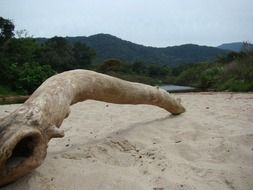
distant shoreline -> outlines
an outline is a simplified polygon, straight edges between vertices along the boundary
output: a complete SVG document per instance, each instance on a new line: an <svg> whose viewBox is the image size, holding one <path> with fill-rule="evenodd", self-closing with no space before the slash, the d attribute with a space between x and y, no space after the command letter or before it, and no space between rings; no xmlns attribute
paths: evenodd
<svg viewBox="0 0 253 190"><path fill-rule="evenodd" d="M0 96L0 105L9 104L14 104L23 103L31 96L26 95L28 96L23 96L19 95L21 96Z"/></svg>

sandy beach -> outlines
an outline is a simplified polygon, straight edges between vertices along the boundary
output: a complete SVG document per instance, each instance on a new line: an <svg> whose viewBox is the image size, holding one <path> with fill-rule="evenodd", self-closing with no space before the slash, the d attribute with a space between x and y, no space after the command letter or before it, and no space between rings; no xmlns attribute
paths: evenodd
<svg viewBox="0 0 253 190"><path fill-rule="evenodd" d="M187 110L183 115L175 116L158 107L147 105L120 105L94 101L86 101L72 106L70 115L64 122L62 127L65 131L65 137L60 139L54 139L49 143L48 154L43 164L30 174L7 186L0 188L2 190L253 190L253 93L183 93L174 95L180 97ZM20 105L4 105L0 106L0 117L4 117Z"/></svg>

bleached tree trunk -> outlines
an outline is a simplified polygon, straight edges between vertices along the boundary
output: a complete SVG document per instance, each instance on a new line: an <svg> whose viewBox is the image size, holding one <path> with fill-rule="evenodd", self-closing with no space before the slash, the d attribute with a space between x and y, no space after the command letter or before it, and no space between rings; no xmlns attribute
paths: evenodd
<svg viewBox="0 0 253 190"><path fill-rule="evenodd" d="M11 182L24 175L41 165L46 156L48 143L51 138L64 137L64 132L59 129L63 121L70 114L70 105L90 99L121 104L148 104L158 106L174 114L179 114L185 111L184 107L168 93L164 90L154 87L142 84L129 82L109 76L86 70L73 70L56 75L45 81L31 96L27 101L11 114L0 120L0 186Z"/></svg>

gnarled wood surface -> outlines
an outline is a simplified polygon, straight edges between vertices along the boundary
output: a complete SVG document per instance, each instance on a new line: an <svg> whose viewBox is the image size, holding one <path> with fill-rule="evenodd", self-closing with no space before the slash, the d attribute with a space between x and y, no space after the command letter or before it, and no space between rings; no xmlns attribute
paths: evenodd
<svg viewBox="0 0 253 190"><path fill-rule="evenodd" d="M164 90L146 85L142 84L129 82L105 75L90 71L84 70L73 70L56 75L45 81L31 96L27 101L11 114L0 120L0 186L9 183L26 174L41 165L46 156L48 143L51 138L64 137L64 132L59 129L63 121L70 114L70 105L89 99L121 104L146 104L155 105L165 109L173 114L179 114L185 111L184 107L178 101L174 99Z"/></svg>

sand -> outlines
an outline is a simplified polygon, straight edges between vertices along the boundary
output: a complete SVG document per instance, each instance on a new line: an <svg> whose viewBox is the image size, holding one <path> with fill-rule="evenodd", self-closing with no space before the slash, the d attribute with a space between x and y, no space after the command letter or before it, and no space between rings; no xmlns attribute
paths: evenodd
<svg viewBox="0 0 253 190"><path fill-rule="evenodd" d="M128 190L224 190L253 190L253 94L227 93L188 93L175 95L180 98L187 109L186 113L174 117L164 110L157 107L146 105L121 105L92 101L88 101L74 105L70 116L64 122L62 126L65 130L65 137L61 139L54 139L50 142L47 157L42 165L30 174L1 189L10 190L18 189L31 190ZM20 105L5 105L0 107L0 117L5 116Z"/></svg>

